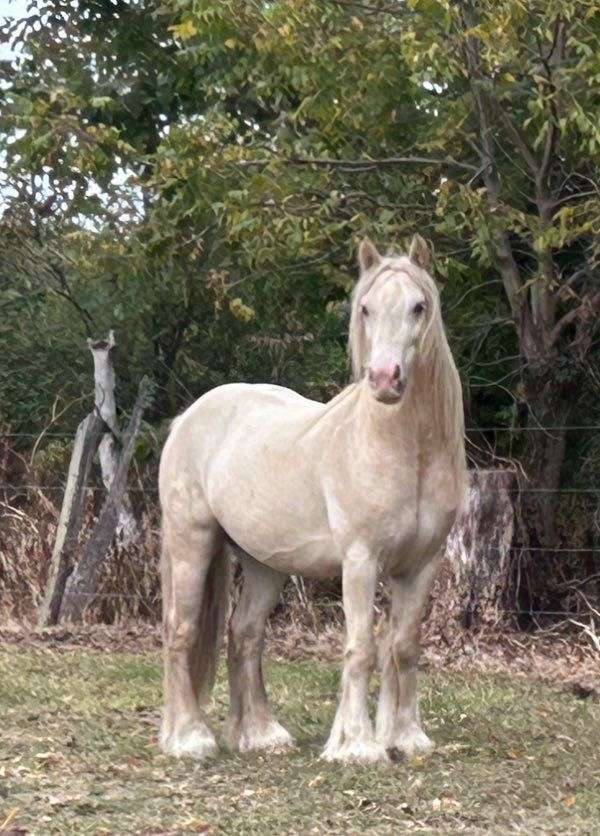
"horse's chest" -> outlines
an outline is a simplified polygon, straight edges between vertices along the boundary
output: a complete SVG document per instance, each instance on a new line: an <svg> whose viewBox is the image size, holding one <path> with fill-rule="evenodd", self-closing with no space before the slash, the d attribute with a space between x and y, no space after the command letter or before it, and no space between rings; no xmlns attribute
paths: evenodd
<svg viewBox="0 0 600 836"><path fill-rule="evenodd" d="M339 516L345 523L344 540L360 539L380 560L390 571L405 563L411 563L430 556L439 550L454 520L456 503L452 486L443 474L406 472L373 482L370 490L364 493L360 502L345 503L344 513Z"/></svg>
<svg viewBox="0 0 600 836"><path fill-rule="evenodd" d="M454 503L447 504L441 498L437 501L432 497L423 497L415 496L382 523L381 530L381 537L374 536L374 549L379 553L380 559L388 570L399 569L402 565L418 563L422 559L429 558L439 551L449 531L454 519L455 513Z"/></svg>

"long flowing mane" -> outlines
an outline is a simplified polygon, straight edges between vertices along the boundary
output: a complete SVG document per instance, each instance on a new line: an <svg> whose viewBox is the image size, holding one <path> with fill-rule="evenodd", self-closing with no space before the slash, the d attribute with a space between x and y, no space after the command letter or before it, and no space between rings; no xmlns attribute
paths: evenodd
<svg viewBox="0 0 600 836"><path fill-rule="evenodd" d="M431 393L431 400L427 404L428 411L433 412L435 423L458 469L464 469L465 454L464 449L464 421L461 382L448 344L442 319L439 293L434 281L427 271L417 266L407 256L395 257L385 257L377 267L362 274L352 293L348 348L351 360L353 377L357 383L364 375L367 358L364 327L360 314L361 300L384 273L399 272L407 274L427 298L428 321L422 336L418 352L418 361Z"/></svg>

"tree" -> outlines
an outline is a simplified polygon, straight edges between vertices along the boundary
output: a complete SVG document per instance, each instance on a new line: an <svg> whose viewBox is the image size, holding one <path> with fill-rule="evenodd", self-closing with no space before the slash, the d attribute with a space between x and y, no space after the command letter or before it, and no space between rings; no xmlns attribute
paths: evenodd
<svg viewBox="0 0 600 836"><path fill-rule="evenodd" d="M37 309L53 329L80 305L102 330L122 324L133 383L143 368L159 379L158 414L168 414L214 384L232 379L270 379L327 398L344 380L345 297L353 282L355 237L368 233L384 246L401 247L416 227L436 244L436 274L444 286L446 318L464 379L470 422L522 427L524 442L499 448L522 458L528 478L522 498L528 545L547 550L557 543L555 491L565 479L565 449L571 444L567 478L597 479L598 454L589 435L570 442L563 429L539 429L596 420L591 398L598 360L597 320L600 298L595 282L600 222L597 173L600 140L597 97L600 14L593 0L484 0L476 3L465 0L280 0L266 4L250 0L206 0L126 3L86 0L75 13L64 0L45 0L38 13L13 30L24 41L22 59L5 69L0 137L13 190L10 211L25 207L23 224L32 247L59 254L71 297L60 297L55 271L41 288L39 271L14 286L14 272L5 271L12 309L28 310L34 286ZM85 317L77 316L77 329L83 338Z"/></svg>
<svg viewBox="0 0 600 836"><path fill-rule="evenodd" d="M555 515L565 451L565 431L585 381L600 305L600 293L595 275L599 252L600 195L598 179L600 144L596 82L600 21L597 4L590 2L435 3L436 17L423 15L409 35L406 50L415 72L432 86L432 142L442 148L461 149L460 158L479 162L478 177L444 185L437 210L451 222L458 213L458 231L468 234L482 264L499 273L517 335L520 357L522 419L531 430L549 426L557 429L530 432L524 464L529 480L524 505L531 546L551 547L556 542Z"/></svg>

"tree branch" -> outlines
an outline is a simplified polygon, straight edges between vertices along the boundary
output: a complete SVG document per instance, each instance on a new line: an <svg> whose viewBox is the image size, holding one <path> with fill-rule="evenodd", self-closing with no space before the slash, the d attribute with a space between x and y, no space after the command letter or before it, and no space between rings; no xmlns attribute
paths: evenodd
<svg viewBox="0 0 600 836"><path fill-rule="evenodd" d="M579 319L583 322L588 321L595 321L597 315L600 311L600 292L593 295L587 294L581 299L581 304L570 310L557 321L552 330L550 337L550 344L555 345L567 326Z"/></svg>
<svg viewBox="0 0 600 836"><path fill-rule="evenodd" d="M356 0L328 0L332 3L347 8L356 8L365 11L368 15L379 14L387 14L397 18L406 19L411 13L408 9L396 6L385 5L383 6L378 6Z"/></svg>
<svg viewBox="0 0 600 836"><path fill-rule="evenodd" d="M496 106L502 122L507 130L514 145L517 148L534 178L538 176L540 168L533 154L511 119L495 97L494 102Z"/></svg>
<svg viewBox="0 0 600 836"><path fill-rule="evenodd" d="M476 109L479 126L480 157L483 177L486 188L488 202L492 210L498 209L499 203L500 185L497 172L492 131L489 121L487 104L483 95L477 43L472 36L467 35L465 39L466 62L469 74L469 82ZM500 273L514 319L518 322L522 320L523 306L523 298L520 292L522 285L519 269L513 253L508 234L505 230L495 230L494 235L496 252L499 260ZM465 3L463 24L467 30L472 29L475 24L470 6Z"/></svg>
<svg viewBox="0 0 600 836"><path fill-rule="evenodd" d="M539 53L546 72L548 82L552 89L552 96L550 100L550 117L548 121L548 129L540 171L540 178L545 180L548 176L558 137L558 113L554 97L556 91L550 62L556 54L556 63L564 62L566 41L566 23L558 16L555 22L553 45L547 58L543 55L540 47Z"/></svg>
<svg viewBox="0 0 600 836"><path fill-rule="evenodd" d="M295 157L277 157L238 161L236 165L243 168L258 167L266 166L272 163L279 163L287 165L311 166L337 168L350 171L366 171L384 167L389 167L405 165L431 165L452 168L457 168L469 172L476 173L480 171L479 167L449 158L431 158L416 156L382 158L378 159L362 159L356 160L329 158L314 158L293 156Z"/></svg>
<svg viewBox="0 0 600 836"><path fill-rule="evenodd" d="M579 315L579 307L577 307L572 309L559 319L553 328L550 335L550 344L555 345L562 333L568 325L577 319Z"/></svg>

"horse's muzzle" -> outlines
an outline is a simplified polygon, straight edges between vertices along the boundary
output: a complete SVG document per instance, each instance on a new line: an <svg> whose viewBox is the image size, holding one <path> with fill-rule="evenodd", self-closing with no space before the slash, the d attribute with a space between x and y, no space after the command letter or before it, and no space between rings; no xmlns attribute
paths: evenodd
<svg viewBox="0 0 600 836"><path fill-rule="evenodd" d="M388 365L377 368L369 367L367 376L369 385L375 398L384 403L395 403L401 398L406 386L405 382L401 378L401 372L400 365L392 363Z"/></svg>

